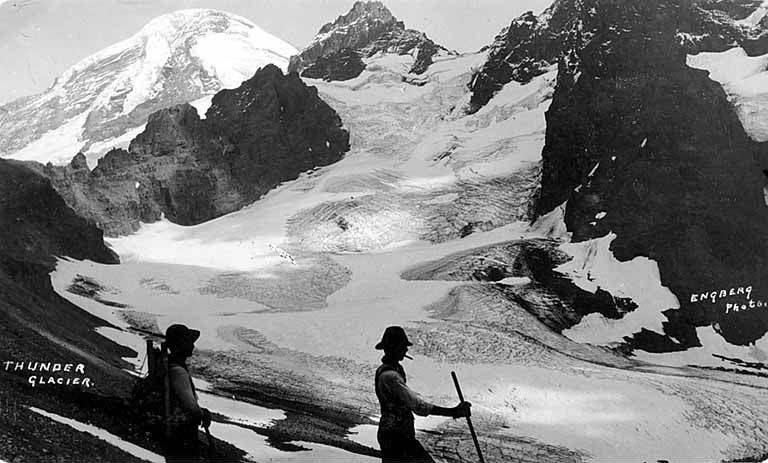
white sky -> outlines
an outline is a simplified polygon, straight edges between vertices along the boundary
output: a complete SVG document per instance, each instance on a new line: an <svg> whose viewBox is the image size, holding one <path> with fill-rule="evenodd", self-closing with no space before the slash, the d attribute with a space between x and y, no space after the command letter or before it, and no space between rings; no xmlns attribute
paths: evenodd
<svg viewBox="0 0 768 463"><path fill-rule="evenodd" d="M174 10L201 7L219 9L244 16L265 30L301 49L312 39L321 26L349 10L355 0L0 0L0 105L19 97L39 92L50 86L57 75L79 60L109 45L132 35L153 18ZM528 10L538 13L548 6L553 0L384 0L385 5L408 27L423 31L434 40L450 49L461 51L474 51L490 43L495 35L515 17Z"/></svg>

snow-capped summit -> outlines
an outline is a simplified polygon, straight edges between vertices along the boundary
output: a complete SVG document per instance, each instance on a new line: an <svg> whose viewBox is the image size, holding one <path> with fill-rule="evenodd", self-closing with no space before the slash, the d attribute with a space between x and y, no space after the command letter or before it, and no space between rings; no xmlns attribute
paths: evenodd
<svg viewBox="0 0 768 463"><path fill-rule="evenodd" d="M80 61L61 74L50 89L38 95L22 98L0 108L0 156L57 163L67 162L79 151L85 151L92 162L113 146L124 146L143 128L149 114L161 108L185 102L198 102L198 108L204 111L205 99L223 88L235 88L266 64L273 63L285 71L290 56L298 52L294 47L264 31L245 18L212 9L189 9L166 14L151 21L134 36L110 46Z"/></svg>
<svg viewBox="0 0 768 463"><path fill-rule="evenodd" d="M447 49L435 43L423 33L412 29L406 29L402 21L398 21L380 1L356 1L349 13L339 16L333 23L327 23L323 26L310 44L297 56L292 57L289 71L296 71L305 77L329 80L347 80L358 76L366 66L365 59L380 53L389 53L397 55L409 55L414 57L408 72L422 74L432 62L435 55L449 53Z"/></svg>

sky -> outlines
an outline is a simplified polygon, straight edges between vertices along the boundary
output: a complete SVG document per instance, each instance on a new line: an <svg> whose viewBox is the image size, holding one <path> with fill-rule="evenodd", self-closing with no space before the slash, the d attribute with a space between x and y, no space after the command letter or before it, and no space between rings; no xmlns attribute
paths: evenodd
<svg viewBox="0 0 768 463"><path fill-rule="evenodd" d="M185 8L213 8L241 15L268 32L302 49L309 43L321 26L349 10L355 0L0 0L0 105L20 97L40 92L51 86L56 76L78 61L114 43L131 36L152 19L162 14ZM542 12L553 0L383 0L384 4L408 27L422 31L442 46L462 52L474 51L492 42L495 35L515 17L527 11Z"/></svg>

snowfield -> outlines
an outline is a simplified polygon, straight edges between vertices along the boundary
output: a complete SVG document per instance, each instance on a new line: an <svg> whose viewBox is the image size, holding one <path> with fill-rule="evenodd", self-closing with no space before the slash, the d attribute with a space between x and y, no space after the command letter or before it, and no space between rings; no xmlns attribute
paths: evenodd
<svg viewBox="0 0 768 463"><path fill-rule="evenodd" d="M688 66L709 71L710 78L720 83L734 106L745 129L749 136L755 140L762 142L768 140L768 54L754 57L749 57L742 48L737 47L720 53L700 53L696 55L689 55L687 59ZM762 6L758 11L760 15L764 15L767 10Z"/></svg>
<svg viewBox="0 0 768 463"><path fill-rule="evenodd" d="M619 264L609 252L610 236L588 243L568 244L560 208L529 227L526 208L536 188L545 127L545 118L555 80L555 69L524 85L509 83L484 109L468 117L462 112L472 68L484 60L482 53L438 60L422 78L424 85L414 86L400 79L408 57L377 56L360 76L347 82L311 82L339 113L352 135L352 149L344 160L285 183L245 209L190 228L164 221L144 225L138 233L109 241L124 263L110 266L62 259L52 277L55 289L72 302L123 329L140 318L161 331L174 322L201 328L198 350L208 372L245 378L260 374L255 368L273 368L288 377L310 382L314 392L333 400L354 402L364 413L377 414L371 381L381 353L373 349L386 325L402 324L415 341L414 360L405 364L411 386L442 406L457 403L449 372L457 371L466 397L473 403L473 419L489 461L507 461L514 454L531 461L715 461L763 454L768 446L768 406L764 378L664 367L632 362L596 362L580 357L577 341L610 342L641 327L660 329L659 307L674 305L675 297L659 283L657 265L644 257ZM474 315L484 313L483 300L470 300L457 319L440 318L433 308L455 290L480 285L476 282L405 280L403 272L446 256L512 240L560 239L573 260L559 269L585 288L601 287L638 301L639 309L625 319L608 322L590 317L564 335L511 325L500 333ZM315 444L305 444L312 452L287 453L270 448L260 436L231 424L220 424L213 430L257 459L283 461L366 461L366 457ZM416 419L422 439L439 460L476 461L464 424L447 418ZM77 274L91 277L105 286L101 298L128 305L122 310L66 291ZM353 427L350 439L376 448L373 426ZM104 329L100 333L137 350L142 339ZM237 419L257 419L263 411L241 409ZM205 358L230 359L228 369L219 369ZM473 233L461 238L461 229L472 223ZM518 306L520 321L534 318ZM502 284L527 285L525 280L510 280ZM217 409L231 411L232 404L217 404ZM515 354L497 357L494 349Z"/></svg>

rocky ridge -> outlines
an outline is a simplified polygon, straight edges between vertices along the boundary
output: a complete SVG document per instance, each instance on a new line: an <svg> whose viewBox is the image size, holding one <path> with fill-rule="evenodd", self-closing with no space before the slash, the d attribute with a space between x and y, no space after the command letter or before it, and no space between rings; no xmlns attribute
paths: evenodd
<svg viewBox="0 0 768 463"><path fill-rule="evenodd" d="M357 1L348 13L338 17L334 22L323 25L315 38L300 54L292 57L288 68L289 72L298 72L304 77L328 80L347 80L358 76L365 68L364 58L369 58L379 53L389 53L397 55L411 55L415 59L408 73L421 74L429 67L436 55L450 53L447 49L435 43L423 33L412 29L406 29L402 21L398 21L380 1Z"/></svg>
<svg viewBox="0 0 768 463"><path fill-rule="evenodd" d="M83 155L79 154L66 166L37 166L49 177L70 206L83 216L92 220L109 235L127 234L137 230L141 222L150 223L163 217L182 225L193 225L242 208L282 182L296 178L302 172L338 161L349 148L349 135L335 111L319 98L315 88L306 86L296 74L284 75L275 65L267 65L236 89L221 91L215 95L205 119L201 119L195 108L188 104L174 106L151 114L146 129L132 141L128 150L116 149L107 153L90 172Z"/></svg>
<svg viewBox="0 0 768 463"><path fill-rule="evenodd" d="M507 83L513 81L524 83L545 72L547 68L558 63L568 65L574 58L593 38L599 27L610 27L611 20L602 15L599 2L588 0L557 0L538 16L528 12L515 19L498 34L490 47L487 61L475 75L470 85L472 96L468 110L471 114L483 106ZM675 23L669 25L679 45L688 53L693 54L705 51L722 51L735 46L742 46L750 56L765 54L768 50L768 18L760 0L739 0L732 2L717 0L679 0L668 6L675 11ZM616 3L616 10L630 8L629 3L624 1ZM650 33L653 26L646 26L646 30ZM646 18L637 18L645 23Z"/></svg>

